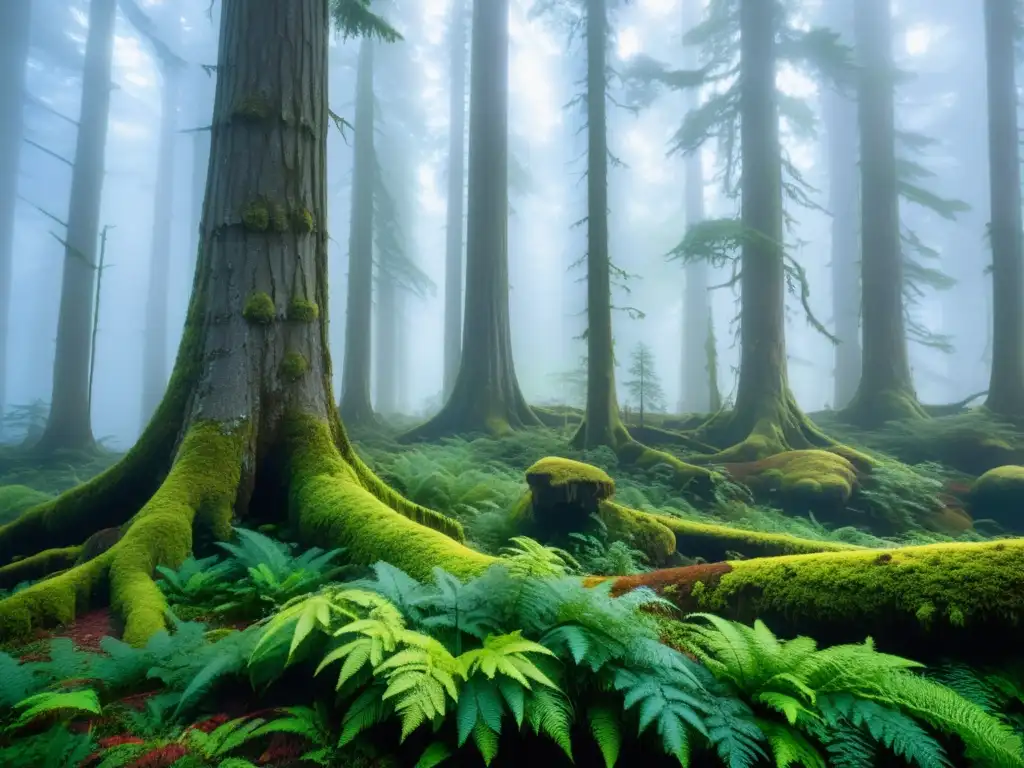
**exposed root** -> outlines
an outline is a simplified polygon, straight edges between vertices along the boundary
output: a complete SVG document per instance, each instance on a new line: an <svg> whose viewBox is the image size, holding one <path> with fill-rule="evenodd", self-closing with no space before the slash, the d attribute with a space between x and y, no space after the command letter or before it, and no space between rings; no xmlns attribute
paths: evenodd
<svg viewBox="0 0 1024 768"><path fill-rule="evenodd" d="M346 556L353 561L368 564L384 560L420 579L430 578L433 567L441 567L460 577L475 576L495 562L494 558L472 550L461 543L461 526L440 514L408 502L377 479L355 455L347 441L337 439L328 423L312 417L303 416L291 420L286 437L290 479L289 512L301 538L311 543L345 548ZM443 531L460 534L457 540Z"/></svg>
<svg viewBox="0 0 1024 768"><path fill-rule="evenodd" d="M16 561L0 568L0 589L8 589L27 581L35 581L62 571L74 565L79 558L82 547L75 546L63 548L49 549Z"/></svg>

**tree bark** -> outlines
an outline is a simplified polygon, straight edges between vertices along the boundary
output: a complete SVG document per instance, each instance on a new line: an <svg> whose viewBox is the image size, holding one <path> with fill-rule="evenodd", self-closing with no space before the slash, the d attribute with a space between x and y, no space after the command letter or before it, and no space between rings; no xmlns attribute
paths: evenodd
<svg viewBox="0 0 1024 768"><path fill-rule="evenodd" d="M373 427L378 423L371 404L371 347L372 339L374 196L375 153L374 142L374 42L362 40L358 59L353 147L354 151L349 242L349 266L340 412L342 417L350 427Z"/></svg>
<svg viewBox="0 0 1024 768"><path fill-rule="evenodd" d="M1014 3L986 1L984 5L987 70L989 158L990 178L993 307L991 376L986 406L995 413L1011 417L1024 417L1024 309L1022 293L1022 250L1021 187L1014 42L1017 21Z"/></svg>
<svg viewBox="0 0 1024 768"><path fill-rule="evenodd" d="M862 202L861 207L861 308L863 361L858 391L844 413L844 418L866 427L876 427L889 420L925 417L914 390L907 349L903 292L903 273L895 148L894 73L890 8L890 0L863 0L855 5L854 15L856 44L859 62L858 106Z"/></svg>
<svg viewBox="0 0 1024 768"><path fill-rule="evenodd" d="M855 100L833 88L823 92L823 111L827 141L827 163L829 171L829 205L831 216L831 275L833 332L838 341L834 355L833 409L840 410L848 405L856 393L861 370L860 331L860 276L857 263L860 238L860 209L857 148L857 105ZM838 5L830 11L830 28L847 38L851 29L853 6Z"/></svg>
<svg viewBox="0 0 1024 768"><path fill-rule="evenodd" d="M100 211L105 169L105 155L111 88L111 76L116 0L90 0L89 27L86 45L81 106L72 178L55 355L51 407L47 425L36 447L43 453L61 449L90 449L94 446L88 390L91 334L95 284Z"/></svg>
<svg viewBox="0 0 1024 768"><path fill-rule="evenodd" d="M461 354L463 298L463 258L465 225L464 210L465 182L464 154L465 146L466 96L466 32L467 18L465 0L453 0L449 31L451 46L449 148L448 171L446 250L444 308L444 351L443 396L447 398L450 394L458 374Z"/></svg>
<svg viewBox="0 0 1024 768"><path fill-rule="evenodd" d="M28 56L31 22L31 3L27 0L0 5L0 91L0 416L7 410L6 387L9 372L12 368L8 359L8 342L12 285L14 228L23 127L25 68Z"/></svg>
<svg viewBox="0 0 1024 768"><path fill-rule="evenodd" d="M137 445L111 470L0 528L0 567L18 556L80 543L99 530L120 526L120 538L113 546L84 563L0 601L0 638L25 637L35 628L68 622L104 593L124 619L126 641L140 643L164 626L166 604L152 578L156 565L177 566L190 552L194 526L228 536L233 516L278 519L286 516L305 542L345 548L348 558L368 564L384 558L422 579L450 557L453 572L470 576L494 561L463 546L459 524L401 498L377 479L356 455L337 416L331 393L331 365L327 347L326 139L329 120L326 83L328 28L328 0L224 0L210 167L197 272L183 339L167 394Z"/></svg>
<svg viewBox="0 0 1024 768"><path fill-rule="evenodd" d="M388 269L382 266L378 268L376 313L377 319L375 326L377 342L373 357L375 366L376 412L386 415L394 415L397 411L397 370L398 348L398 293L401 289Z"/></svg>
<svg viewBox="0 0 1024 768"><path fill-rule="evenodd" d="M686 266L683 306L681 373L681 395L679 409L681 413L706 413L712 410L712 398L710 388L711 375L707 368L706 342L708 337L711 305L708 289L708 264L703 261L696 261ZM686 157L684 197L686 223L689 228L704 219L704 178L702 164L702 152L698 150ZM702 5L696 0L682 0L683 30L687 32L699 23ZM694 110L699 106L699 95L696 89L687 89L684 94L686 112ZM684 67L695 70L698 61L693 46L687 46Z"/></svg>
<svg viewBox="0 0 1024 768"><path fill-rule="evenodd" d="M179 73L176 64L165 61L162 67L163 86L154 212L145 324L142 379L141 425L145 425L152 416L163 396L167 383L168 285L170 278L171 255L170 246L174 196L175 148L177 137L177 117L179 86Z"/></svg>
<svg viewBox="0 0 1024 768"><path fill-rule="evenodd" d="M475 0L472 26L467 254L464 330L459 372L445 406L434 418L407 434L409 440L478 432L501 434L520 427L540 425L522 395L516 376L511 347L507 236L508 212L508 75L509 47L508 24L509 0Z"/></svg>

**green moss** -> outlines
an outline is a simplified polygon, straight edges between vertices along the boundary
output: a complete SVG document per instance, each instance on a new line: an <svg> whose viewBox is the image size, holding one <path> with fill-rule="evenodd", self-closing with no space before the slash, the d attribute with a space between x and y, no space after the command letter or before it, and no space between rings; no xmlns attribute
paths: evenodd
<svg viewBox="0 0 1024 768"><path fill-rule="evenodd" d="M250 323L260 325L269 325L276 319L276 308L273 300L270 295L264 292L257 291L250 294L247 299L242 313L244 318Z"/></svg>
<svg viewBox="0 0 1024 768"><path fill-rule="evenodd" d="M339 425L337 441L329 424L310 417L293 417L286 427L291 479L289 509L294 524L301 539L321 546L344 547L348 558L360 563L370 564L383 560L403 569L415 578L429 578L434 567L442 567L460 577L476 576L497 560L473 550L445 534L451 532L463 538L460 524L437 513L402 500L379 481L366 483L358 466L345 460L352 451Z"/></svg>
<svg viewBox="0 0 1024 768"><path fill-rule="evenodd" d="M600 468L581 462L558 457L545 457L533 464L526 472L527 481L533 485L535 481L540 481L553 488L562 488L573 485L587 485L596 487L600 492L601 498L607 498L614 494L615 486L612 478Z"/></svg>
<svg viewBox="0 0 1024 768"><path fill-rule="evenodd" d="M22 582L29 581L34 581L70 567L75 564L81 551L81 547L61 548L49 549L19 560L0 568L0 588L10 588Z"/></svg>
<svg viewBox="0 0 1024 768"><path fill-rule="evenodd" d="M610 501L603 501L600 506L599 517L607 526L609 537L613 540L622 540L644 553L653 565L663 565L677 550L676 538L672 531L654 516L639 512Z"/></svg>
<svg viewBox="0 0 1024 768"><path fill-rule="evenodd" d="M27 510L52 499L51 495L23 485L0 486L0 523L8 523L15 519Z"/></svg>
<svg viewBox="0 0 1024 768"><path fill-rule="evenodd" d="M271 225L274 231L280 234L283 234L289 231L290 223L288 213L285 207L279 203L274 203L269 206Z"/></svg>
<svg viewBox="0 0 1024 768"><path fill-rule="evenodd" d="M290 302L288 309L287 318L289 321L301 323L313 323L319 318L319 306L314 302L306 299L296 298Z"/></svg>
<svg viewBox="0 0 1024 768"><path fill-rule="evenodd" d="M292 351L285 354L280 365L280 372L282 377L290 381L297 381L303 377L309 370L309 363L305 356L300 353Z"/></svg>
<svg viewBox="0 0 1024 768"><path fill-rule="evenodd" d="M232 111L232 117L245 121L254 122L265 120L270 117L273 112L268 101L258 94L252 94L238 100L235 105Z"/></svg>
<svg viewBox="0 0 1024 768"><path fill-rule="evenodd" d="M792 502L827 503L840 507L848 501L857 483L856 469L848 459L833 452L821 450L797 450L779 453L755 462L729 465L729 474L759 495L779 494L786 501Z"/></svg>
<svg viewBox="0 0 1024 768"><path fill-rule="evenodd" d="M178 566L191 551L193 526L198 525L221 537L229 536L232 510L240 478L242 450L248 439L248 425L224 425L213 422L198 422L188 430L171 471L149 502L131 519L121 540L96 558L32 586L0 602L0 638L8 639L28 636L33 629L66 623L88 608L95 596L108 584L111 607L124 618L124 638L129 643L141 645L154 633L165 626L166 601L151 577L157 565Z"/></svg>
<svg viewBox="0 0 1024 768"><path fill-rule="evenodd" d="M992 519L1012 530L1024 530L1024 472L1024 466L1014 465L1005 465L987 471L974 482L970 491L971 510L975 519Z"/></svg>
<svg viewBox="0 0 1024 768"><path fill-rule="evenodd" d="M241 214L242 221L246 229L255 232L263 232L267 231L271 223L271 212L265 200L257 199L246 205Z"/></svg>
<svg viewBox="0 0 1024 768"><path fill-rule="evenodd" d="M293 211L291 217L295 230L301 233L310 234L314 232L315 228L315 220L313 214L307 208L303 207Z"/></svg>

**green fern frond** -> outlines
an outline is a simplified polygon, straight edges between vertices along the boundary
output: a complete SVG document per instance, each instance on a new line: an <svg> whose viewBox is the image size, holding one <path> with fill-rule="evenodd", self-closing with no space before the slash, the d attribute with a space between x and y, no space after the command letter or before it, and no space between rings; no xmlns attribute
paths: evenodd
<svg viewBox="0 0 1024 768"><path fill-rule="evenodd" d="M693 729L705 737L711 738L701 716L707 709L702 699L703 689L693 690L688 679L678 674L617 669L614 674L613 683L616 690L624 693L623 707L630 709L638 705L639 734L643 734L651 724L655 724L662 741L662 746L666 753L677 758L684 766L688 760L690 749L689 729Z"/></svg>
<svg viewBox="0 0 1024 768"><path fill-rule="evenodd" d="M620 714L612 707L596 705L588 709L587 715L590 731L602 755L606 768L614 768L620 754L622 743L622 737L620 721Z"/></svg>
<svg viewBox="0 0 1024 768"><path fill-rule="evenodd" d="M370 728L385 721L394 711L391 703L383 700L382 696L387 686L382 683L375 683L360 693L348 708L343 718L341 733L339 739L338 746L343 747L349 744L359 735Z"/></svg>
<svg viewBox="0 0 1024 768"><path fill-rule="evenodd" d="M20 713L13 727L19 728L44 715L58 714L63 717L70 717L86 714L98 715L102 711L97 693L89 688L64 692L45 692L33 695L18 702L14 708Z"/></svg>
<svg viewBox="0 0 1024 768"><path fill-rule="evenodd" d="M483 721L479 719L476 723L472 731L472 735L474 743L481 755L486 766L489 766L498 753L499 745L499 735L493 730Z"/></svg>
<svg viewBox="0 0 1024 768"><path fill-rule="evenodd" d="M0 679L3 683L0 687L0 710L11 707L23 700L38 689L44 683L39 678L37 670L31 665L22 663L17 659L6 653L0 653Z"/></svg>
<svg viewBox="0 0 1024 768"><path fill-rule="evenodd" d="M763 720L758 720L757 724L768 740L776 768L789 768L789 766L798 766L802 768L830 768L825 760L815 747L798 731L793 728Z"/></svg>
<svg viewBox="0 0 1024 768"><path fill-rule="evenodd" d="M541 644L522 638L522 631L518 631L498 636L491 635L485 639L482 648L469 651L460 656L459 660L467 677L475 672L481 672L489 679L493 679L497 673L512 678L528 689L531 680L557 690L557 687L525 654L540 654L554 657L556 655Z"/></svg>
<svg viewBox="0 0 1024 768"><path fill-rule="evenodd" d="M526 697L525 713L526 721L537 735L544 734L557 744L571 761L572 754L570 733L573 719L573 709L568 699L557 689L543 687L532 690Z"/></svg>
<svg viewBox="0 0 1024 768"><path fill-rule="evenodd" d="M500 735L501 723L505 708L503 698L496 681L472 675L459 693L456 721L458 741L460 747L464 744L479 722L483 722L491 730Z"/></svg>
<svg viewBox="0 0 1024 768"><path fill-rule="evenodd" d="M435 768L449 758L452 754L451 749L444 742L436 741L430 744L423 753L413 768Z"/></svg>
<svg viewBox="0 0 1024 768"><path fill-rule="evenodd" d="M512 545L501 550L501 557L512 574L521 577L556 577L580 571L580 565L571 554L562 549L546 546L528 537L516 536L511 539Z"/></svg>

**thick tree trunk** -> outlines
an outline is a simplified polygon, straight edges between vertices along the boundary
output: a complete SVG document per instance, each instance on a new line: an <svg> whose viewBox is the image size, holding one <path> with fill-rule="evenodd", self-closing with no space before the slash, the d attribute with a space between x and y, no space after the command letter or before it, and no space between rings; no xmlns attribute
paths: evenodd
<svg viewBox="0 0 1024 768"><path fill-rule="evenodd" d="M174 195L175 149L177 138L177 120L179 71L174 63L165 63L162 68L163 82L162 101L153 225L144 336L142 382L141 425L147 424L162 399L167 384L168 284L170 277L171 256L170 247Z"/></svg>
<svg viewBox="0 0 1024 768"><path fill-rule="evenodd" d="M711 375L707 368L706 342L708 337L711 305L708 289L708 264L702 260L687 265L685 275L685 288L683 304L680 413L706 413L712 410L712 398L710 388ZM704 219L704 178L702 164L702 152L699 150L686 157L684 198L686 223L689 228ZM701 16L701 4L696 0L682 0L683 28L686 32L698 24ZM696 89L688 89L684 94L686 112L694 110L699 106L699 95ZM693 46L687 46L685 67L696 68L697 60Z"/></svg>
<svg viewBox="0 0 1024 768"><path fill-rule="evenodd" d="M400 288L387 268L380 268L376 282L377 290L376 312L377 318L375 325L377 342L373 357L375 368L375 407L378 414L393 415L397 412L397 368L398 346L398 293Z"/></svg>
<svg viewBox="0 0 1024 768"><path fill-rule="evenodd" d="M192 160L190 194L190 225L192 236L186 262L194 272L194 261L198 252L201 220L207 180L211 143L210 125L213 105L206 100L215 87L215 74L210 74L198 67L196 73L190 80L190 88L197 97L198 107L194 112L191 136Z"/></svg>
<svg viewBox="0 0 1024 768"><path fill-rule="evenodd" d="M344 351L340 408L341 416L350 427L374 426L378 423L371 404L371 364L373 285L374 182L375 167L374 130L374 42L362 40L358 57L353 147L354 151L349 242L349 264Z"/></svg>
<svg viewBox="0 0 1024 768"><path fill-rule="evenodd" d="M1014 4L986 0L984 9L986 34L989 148L993 301L992 364L987 407L999 415L1024 418L1024 298L1022 294L1022 239L1020 163L1017 109L1018 101L1015 79L1014 35L1017 22Z"/></svg>
<svg viewBox="0 0 1024 768"><path fill-rule="evenodd" d="M512 354L509 303L507 232L508 216L508 24L509 0L475 0L472 27L467 258L464 330L459 372L446 404L435 417L406 435L411 439L477 432L500 434L521 427L539 425L539 421L527 405L518 385Z"/></svg>
<svg viewBox="0 0 1024 768"><path fill-rule="evenodd" d="M105 169L105 155L111 88L111 76L116 0L91 0L83 77L81 106L72 178L55 355L51 407L47 426L36 447L44 452L62 449L88 449L94 446L88 386L100 211Z"/></svg>
<svg viewBox="0 0 1024 768"><path fill-rule="evenodd" d="M440 563L462 576L478 572L494 560L460 545L461 527L443 516L409 503L384 486L357 457L338 419L330 391L331 367L327 346L327 281L326 180L328 0L224 0L210 170L196 278L184 336L168 392L139 442L120 464L88 483L0 528L0 567L16 556L80 543L98 530L120 526L116 543L83 564L41 582L0 603L0 637L25 636L38 627L69 621L108 591L112 607L124 616L126 640L139 644L164 625L166 605L152 578L155 565L178 565L190 551L195 525L227 536L233 515L289 517L306 542L343 547L350 558L368 564L384 558L423 579Z"/></svg>
<svg viewBox="0 0 1024 768"><path fill-rule="evenodd" d="M834 378L833 409L844 409L855 395L861 371L860 334L860 276L858 268L860 233L860 207L857 150L857 102L832 88L823 92L823 111L827 140L827 162L829 173L829 205L831 216L831 280L833 332L839 343L835 346L833 374ZM829 10L830 27L847 38L852 27L853 6L840 4Z"/></svg>
<svg viewBox="0 0 1024 768"><path fill-rule="evenodd" d="M867 427L877 426L889 420L925 417L917 401L910 370L905 329L902 256L895 148L894 86L890 0L862 0L855 4L854 16L859 68L858 105L862 202L861 206L862 370L857 393L845 412L844 418Z"/></svg>
<svg viewBox="0 0 1024 768"><path fill-rule="evenodd" d="M27 1L0 4L0 101L0 416L6 409L6 386L11 368L7 348L8 343L12 284L14 220L16 208L23 125L25 70L28 54L31 23L31 3Z"/></svg>
<svg viewBox="0 0 1024 768"><path fill-rule="evenodd" d="M466 103L466 32L467 18L465 0L452 0L452 15L449 25L450 45L450 106L445 279L444 306L444 354L443 395L447 398L450 394L459 371L462 337L463 287L463 271L465 171L464 166Z"/></svg>

